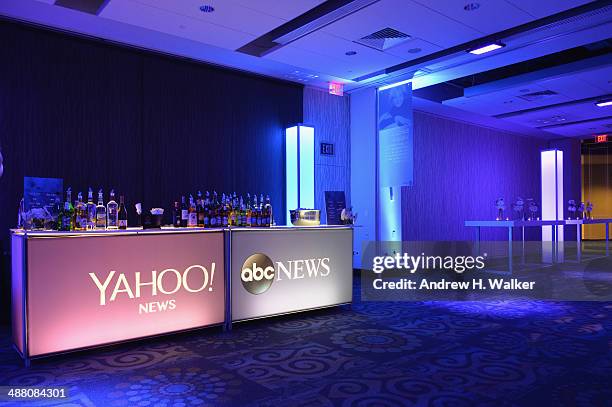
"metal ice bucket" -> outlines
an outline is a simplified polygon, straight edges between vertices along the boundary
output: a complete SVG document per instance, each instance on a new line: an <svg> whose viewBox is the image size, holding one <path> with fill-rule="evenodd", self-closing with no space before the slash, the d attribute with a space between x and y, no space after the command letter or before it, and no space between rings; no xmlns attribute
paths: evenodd
<svg viewBox="0 0 612 407"><path fill-rule="evenodd" d="M320 225L320 210L310 209L299 209L295 210L290 210L291 223L295 226L316 226Z"/></svg>

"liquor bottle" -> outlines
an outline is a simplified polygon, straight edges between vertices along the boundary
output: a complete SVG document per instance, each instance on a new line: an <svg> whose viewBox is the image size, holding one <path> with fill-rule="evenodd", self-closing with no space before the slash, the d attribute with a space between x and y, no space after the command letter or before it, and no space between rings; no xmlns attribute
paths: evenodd
<svg viewBox="0 0 612 407"><path fill-rule="evenodd" d="M127 229L128 224L127 211L125 206L125 202L124 197L122 194L120 197L120 201L117 215L118 219L118 228L123 230Z"/></svg>
<svg viewBox="0 0 612 407"><path fill-rule="evenodd" d="M83 201L83 197L80 191L77 196L77 200L75 202L75 230L83 231L87 229L88 220L87 209L85 204Z"/></svg>
<svg viewBox="0 0 612 407"><path fill-rule="evenodd" d="M257 195L255 193L253 196L252 217L252 227L256 227L260 226L259 205L258 207Z"/></svg>
<svg viewBox="0 0 612 407"><path fill-rule="evenodd" d="M208 191L206 191L205 199L204 202L203 206L204 218L204 227L208 229L211 225L210 224L210 195Z"/></svg>
<svg viewBox="0 0 612 407"><path fill-rule="evenodd" d="M181 210L178 201L174 201L173 214L173 225L176 229L177 228L181 227Z"/></svg>
<svg viewBox="0 0 612 407"><path fill-rule="evenodd" d="M87 230L91 230L95 229L96 223L96 206L93 201L93 192L91 188L91 186L88 191L88 201L86 205L87 219Z"/></svg>
<svg viewBox="0 0 612 407"><path fill-rule="evenodd" d="M114 190L111 190L110 195L110 199L107 205L107 229L118 229L118 205L115 199L115 194Z"/></svg>
<svg viewBox="0 0 612 407"><path fill-rule="evenodd" d="M246 227L246 209L242 195L239 200L240 213L240 217L239 226L244 227Z"/></svg>
<svg viewBox="0 0 612 407"><path fill-rule="evenodd" d="M60 213L59 222L59 230L64 231L69 231L74 230L74 208L71 202L71 188L67 188L66 195L67 199L64 203L63 209Z"/></svg>
<svg viewBox="0 0 612 407"><path fill-rule="evenodd" d="M251 198L250 193L247 193L246 208L246 217L245 226L247 227L251 227L252 225L252 213Z"/></svg>
<svg viewBox="0 0 612 407"><path fill-rule="evenodd" d="M219 227L218 217L217 206L217 193L215 190L213 193L213 198L209 207L210 211L209 210L210 221L211 227L214 228Z"/></svg>
<svg viewBox="0 0 612 407"><path fill-rule="evenodd" d="M264 208L264 212L265 226L270 227L273 225L273 219L272 208L269 195L266 195L266 202Z"/></svg>
<svg viewBox="0 0 612 407"><path fill-rule="evenodd" d="M197 210L196 205L195 205L193 196L190 195L190 199L188 211L188 217L187 226L190 227L197 227L198 225Z"/></svg>
<svg viewBox="0 0 612 407"><path fill-rule="evenodd" d="M181 199L181 227L187 227L188 219L188 208L185 200L185 196L183 195Z"/></svg>
<svg viewBox="0 0 612 407"><path fill-rule="evenodd" d="M260 222L260 226L262 226L263 227L265 223L264 204L264 199L263 194L260 194L259 206Z"/></svg>
<svg viewBox="0 0 612 407"><path fill-rule="evenodd" d="M198 191L196 204L197 220L197 226L200 227L205 227L205 213L202 195L201 191Z"/></svg>
<svg viewBox="0 0 612 407"><path fill-rule="evenodd" d="M106 227L106 219L107 221L106 212L106 208L103 202L103 192L101 188L98 193L98 203L96 207L96 229L105 229Z"/></svg>
<svg viewBox="0 0 612 407"><path fill-rule="evenodd" d="M228 222L229 212L230 212L229 207L226 196L224 193L222 196L221 208L222 206L221 213L221 227L226 227L228 226Z"/></svg>
<svg viewBox="0 0 612 407"><path fill-rule="evenodd" d="M233 197L231 194L228 197L228 205L229 209L228 222L229 226L237 226L237 209L235 201L235 192Z"/></svg>

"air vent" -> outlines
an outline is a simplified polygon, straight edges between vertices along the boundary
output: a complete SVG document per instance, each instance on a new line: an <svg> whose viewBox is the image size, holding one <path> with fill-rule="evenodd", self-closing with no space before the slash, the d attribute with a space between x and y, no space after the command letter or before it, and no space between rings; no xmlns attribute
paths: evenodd
<svg viewBox="0 0 612 407"><path fill-rule="evenodd" d="M559 93L549 90L543 90L545 91L541 91L529 93L518 96L518 98L520 98L527 101L536 101L551 97L556 95Z"/></svg>
<svg viewBox="0 0 612 407"><path fill-rule="evenodd" d="M410 35L401 32L392 28L387 27L361 38L355 42L378 50L383 51L412 39Z"/></svg>
<svg viewBox="0 0 612 407"><path fill-rule="evenodd" d="M56 0L54 4L57 6L59 6L87 13L97 15L104 9L108 2L107 0Z"/></svg>

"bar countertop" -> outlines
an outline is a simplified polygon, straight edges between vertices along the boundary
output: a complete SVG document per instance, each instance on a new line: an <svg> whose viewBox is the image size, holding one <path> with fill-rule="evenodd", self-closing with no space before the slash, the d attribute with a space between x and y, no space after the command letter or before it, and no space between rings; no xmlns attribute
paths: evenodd
<svg viewBox="0 0 612 407"><path fill-rule="evenodd" d="M160 234L171 234L192 233L213 232L228 231L237 232L260 231L300 230L342 229L346 229L353 228L353 225L329 225L307 226L286 226L261 227L236 227L214 228L185 228L163 227L160 229L155 229L129 228L125 230L101 230L79 231L30 230L16 229L10 229L11 234L28 238L44 238L53 237L57 238L66 237L107 236L122 236L137 235Z"/></svg>

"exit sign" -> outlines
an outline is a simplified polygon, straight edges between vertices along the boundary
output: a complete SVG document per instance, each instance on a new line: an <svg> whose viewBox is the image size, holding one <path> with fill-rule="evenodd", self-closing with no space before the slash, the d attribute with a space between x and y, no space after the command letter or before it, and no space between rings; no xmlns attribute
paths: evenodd
<svg viewBox="0 0 612 407"><path fill-rule="evenodd" d="M596 138L596 142L599 143L604 143L608 141L608 135L606 134L604 135L597 135Z"/></svg>
<svg viewBox="0 0 612 407"><path fill-rule="evenodd" d="M330 143L322 143L324 142L320 143L320 151L321 155L334 155L334 144Z"/></svg>
<svg viewBox="0 0 612 407"><path fill-rule="evenodd" d="M343 96L343 84L339 83L331 82L329 82L329 94L340 96Z"/></svg>

